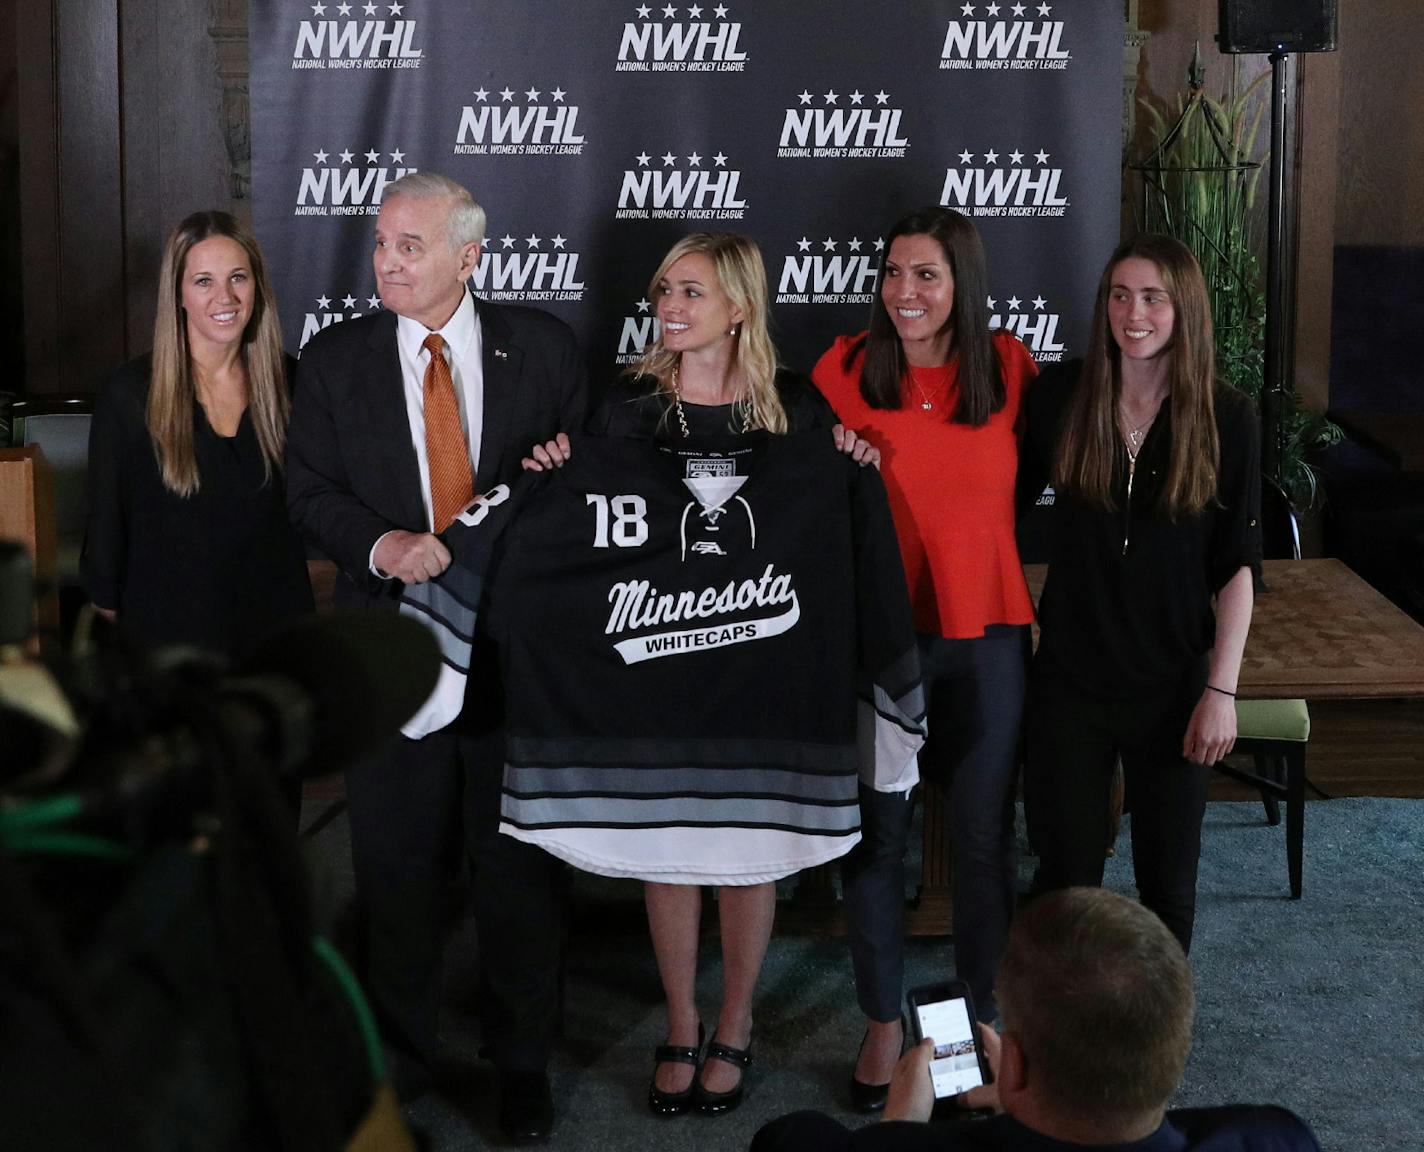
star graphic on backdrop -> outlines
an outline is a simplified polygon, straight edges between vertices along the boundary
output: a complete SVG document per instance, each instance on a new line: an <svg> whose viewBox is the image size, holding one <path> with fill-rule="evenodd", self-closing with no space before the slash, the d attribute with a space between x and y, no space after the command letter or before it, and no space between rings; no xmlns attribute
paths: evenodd
<svg viewBox="0 0 1424 1152"><path fill-rule="evenodd" d="M725 5L719 5L713 9L714 14L717 18L721 19L726 17L728 10Z"/></svg>
<svg viewBox="0 0 1424 1152"><path fill-rule="evenodd" d="M811 244L808 238L803 236L797 243L798 251L805 252L809 251Z"/></svg>
<svg viewBox="0 0 1424 1152"><path fill-rule="evenodd" d="M694 153L688 156L688 163L690 167L695 167L700 166L701 160L700 154Z"/></svg>
<svg viewBox="0 0 1424 1152"><path fill-rule="evenodd" d="M1046 164L1050 155L1045 152L1047 151L1040 150L1039 152L1034 154L1039 164Z"/></svg>
<svg viewBox="0 0 1424 1152"><path fill-rule="evenodd" d="M966 150L958 155L958 159L964 164L971 164L973 161L973 157L972 153Z"/></svg>
<svg viewBox="0 0 1424 1152"><path fill-rule="evenodd" d="M690 19L697 19L701 17L703 9L699 6L694 5L688 8L688 15Z"/></svg>
<svg viewBox="0 0 1424 1152"><path fill-rule="evenodd" d="M319 16L324 15L326 8L325 4L319 2L311 5L313 14Z"/></svg>
<svg viewBox="0 0 1424 1152"><path fill-rule="evenodd" d="M835 251L838 243L833 239L829 237L822 242L823 246L823 250L828 252Z"/></svg>
<svg viewBox="0 0 1424 1152"><path fill-rule="evenodd" d="M727 159L726 155L720 152L714 155L714 166L719 167L725 167Z"/></svg>
<svg viewBox="0 0 1424 1152"><path fill-rule="evenodd" d="M313 154L316 163L320 165L326 164L328 159L328 153L324 151L319 151Z"/></svg>
<svg viewBox="0 0 1424 1152"><path fill-rule="evenodd" d="M849 98L854 105L860 105L863 101L863 94L858 91L855 91L849 94Z"/></svg>
<svg viewBox="0 0 1424 1152"><path fill-rule="evenodd" d="M488 97L488 91L482 88L473 92L478 102L486 102Z"/></svg>
<svg viewBox="0 0 1424 1152"><path fill-rule="evenodd" d="M377 5L371 0L363 6L363 12L368 16L374 16L377 10Z"/></svg>
<svg viewBox="0 0 1424 1152"><path fill-rule="evenodd" d="M803 92L799 94L798 99L802 105L807 105L811 104L813 97L809 91L803 89Z"/></svg>
<svg viewBox="0 0 1424 1152"><path fill-rule="evenodd" d="M317 299L317 304L320 309L328 309L331 302L329 298L323 296L318 298Z"/></svg>
<svg viewBox="0 0 1424 1152"><path fill-rule="evenodd" d="M1012 296L1006 301L1010 311L1016 311L1020 308L1021 300L1015 296Z"/></svg>
<svg viewBox="0 0 1424 1152"><path fill-rule="evenodd" d="M403 5L398 2L394 2L388 5L388 10L390 14L394 16L401 15L403 11Z"/></svg>
<svg viewBox="0 0 1424 1152"><path fill-rule="evenodd" d="M527 246L532 249L537 247L540 242L540 238L531 234L526 240Z"/></svg>
<svg viewBox="0 0 1424 1152"><path fill-rule="evenodd" d="M381 301L379 297L375 295L367 298L367 306L373 309L381 307Z"/></svg>
<svg viewBox="0 0 1424 1152"><path fill-rule="evenodd" d="M888 94L883 90L875 94L876 103L879 105L883 105L887 104L889 98Z"/></svg>
<svg viewBox="0 0 1424 1152"><path fill-rule="evenodd" d="M998 160L998 153L991 150L985 153L985 162L989 164L995 164Z"/></svg>
<svg viewBox="0 0 1424 1152"><path fill-rule="evenodd" d="M366 152L364 155L367 162L372 164L379 163L379 152L373 149Z"/></svg>
<svg viewBox="0 0 1424 1152"><path fill-rule="evenodd" d="M504 102L511 102L515 94L512 89L507 88L500 91L501 100Z"/></svg>
<svg viewBox="0 0 1424 1152"><path fill-rule="evenodd" d="M647 299L642 299L638 301L636 306L639 313L648 313L651 305Z"/></svg>
<svg viewBox="0 0 1424 1152"><path fill-rule="evenodd" d="M343 163L350 163L354 157L354 155L348 148L339 153L339 157Z"/></svg>
<svg viewBox="0 0 1424 1152"><path fill-rule="evenodd" d="M500 238L502 246L505 250L513 249L517 240L511 235L507 234Z"/></svg>
<svg viewBox="0 0 1424 1152"><path fill-rule="evenodd" d="M566 238L561 235L556 235L550 239L554 249L564 249L566 245Z"/></svg>
<svg viewBox="0 0 1424 1152"><path fill-rule="evenodd" d="M883 237L878 237L874 243L875 252L880 252L884 250L885 244Z"/></svg>
<svg viewBox="0 0 1424 1152"><path fill-rule="evenodd" d="M534 102L538 100L541 94L539 91L531 87L529 90L526 90L525 94L529 102Z"/></svg>
<svg viewBox="0 0 1424 1152"><path fill-rule="evenodd" d="M992 3L986 7L986 14L991 17L999 15L1000 7L997 3Z"/></svg>
<svg viewBox="0 0 1424 1152"><path fill-rule="evenodd" d="M827 92L824 97L825 103L829 105L832 105L836 103L838 95L834 90Z"/></svg>
<svg viewBox="0 0 1424 1152"><path fill-rule="evenodd" d="M974 6L966 2L960 9L962 14L967 17L972 16L974 11Z"/></svg>
<svg viewBox="0 0 1424 1152"><path fill-rule="evenodd" d="M1016 17L1023 17L1025 10L1025 6L1020 3L1016 3L1011 10Z"/></svg>
<svg viewBox="0 0 1424 1152"><path fill-rule="evenodd" d="M354 297L349 294L342 300L343 307L348 310L352 309L356 306L356 301Z"/></svg>
<svg viewBox="0 0 1424 1152"><path fill-rule="evenodd" d="M854 252L858 252L862 246L862 243L858 237L852 237L847 243L848 249Z"/></svg>
<svg viewBox="0 0 1424 1152"><path fill-rule="evenodd" d="M1051 6L1045 3L1039 6L1037 10L1039 15L1046 17L1051 13Z"/></svg>
<svg viewBox="0 0 1424 1152"><path fill-rule="evenodd" d="M664 16L670 19L674 18L676 14L676 8L670 5L663 8L662 12Z"/></svg>
<svg viewBox="0 0 1424 1152"><path fill-rule="evenodd" d="M1036 310L1044 310L1046 304L1046 300L1040 296L1035 298L1031 301Z"/></svg>
<svg viewBox="0 0 1424 1152"><path fill-rule="evenodd" d="M564 102L566 94L565 90L556 87L551 93L553 100L560 103Z"/></svg>
<svg viewBox="0 0 1424 1152"><path fill-rule="evenodd" d="M645 152L644 152L637 155L635 158L639 166L644 167L648 166L651 157Z"/></svg>
<svg viewBox="0 0 1424 1152"><path fill-rule="evenodd" d="M635 10L638 16L643 19L647 19L649 17L651 9L648 5L645 4L640 6Z"/></svg>
<svg viewBox="0 0 1424 1152"><path fill-rule="evenodd" d="M986 298L986 303L987 307L991 312L996 308L997 304L996 300L991 296Z"/></svg>
<svg viewBox="0 0 1424 1152"><path fill-rule="evenodd" d="M1016 150L1010 153L1010 163L1016 165L1021 162L1024 154L1020 151Z"/></svg>
<svg viewBox="0 0 1424 1152"><path fill-rule="evenodd" d="M343 3L337 6L337 12L343 16L348 16L351 11L351 5L348 3Z"/></svg>
<svg viewBox="0 0 1424 1152"><path fill-rule="evenodd" d="M672 166L675 164L676 158L671 152L664 154L661 158L663 162L664 166Z"/></svg>
<svg viewBox="0 0 1424 1152"><path fill-rule="evenodd" d="M404 159L404 152L400 150L396 150L390 153L392 164L401 164Z"/></svg>

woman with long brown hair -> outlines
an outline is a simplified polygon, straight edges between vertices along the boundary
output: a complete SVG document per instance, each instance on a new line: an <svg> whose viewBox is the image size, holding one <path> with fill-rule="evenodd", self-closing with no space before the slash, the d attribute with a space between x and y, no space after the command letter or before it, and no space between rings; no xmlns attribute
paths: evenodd
<svg viewBox="0 0 1424 1152"><path fill-rule="evenodd" d="M914 612L929 711L929 740L920 758L924 775L945 785L953 853L955 962L958 975L969 983L978 1017L988 1023L997 1017L992 983L1004 946L1014 899L1015 861L1013 830L1018 738L1032 610L1014 539L1014 490L1021 403L1037 367L1015 335L989 329L984 248L972 223L954 210L934 205L908 214L890 229L868 332L839 338L813 370L813 378L846 426L878 447ZM911 810L909 795L861 789L863 839L842 864L857 994L868 1024L850 1081L852 1103L862 1112L884 1108L890 1077L905 1036L902 1022L904 863Z"/></svg>
<svg viewBox="0 0 1424 1152"><path fill-rule="evenodd" d="M82 566L86 590L94 605L147 644L189 644L236 655L283 619L313 607L303 548L287 517L281 468L288 413L287 371L275 303L260 251L252 235L226 211L194 212L167 239L160 272L153 352L121 367L102 390L92 422L89 455L90 508Z"/></svg>
<svg viewBox="0 0 1424 1152"><path fill-rule="evenodd" d="M1201 270L1188 248L1168 237L1143 234L1119 246L1100 279L1088 352L1082 363L1042 377L1031 405L1029 425L1033 457L1051 476L1056 499L1051 519L1049 572L1040 607L1041 640L1031 676L1025 793L1030 836L1040 856L1036 890L1101 884L1108 830L1108 796L1115 765L1120 759L1126 781L1135 874L1141 900L1164 920L1186 949L1190 945L1208 767L1231 751L1236 731L1234 699L1260 562L1258 436L1252 402L1215 380L1211 311Z"/></svg>

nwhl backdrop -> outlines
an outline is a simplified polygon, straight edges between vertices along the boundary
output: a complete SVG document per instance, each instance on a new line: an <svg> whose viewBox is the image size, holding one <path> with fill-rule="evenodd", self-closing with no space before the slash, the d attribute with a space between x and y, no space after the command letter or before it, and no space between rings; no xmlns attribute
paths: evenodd
<svg viewBox="0 0 1424 1152"><path fill-rule="evenodd" d="M296 353L315 330L380 308L370 258L375 218L385 186L412 169L438 171L467 185L488 212L489 231L472 284L480 297L545 307L575 327L597 382L636 358L655 330L647 282L670 243L693 230L740 230L758 240L766 261L778 346L787 365L806 371L837 334L865 328L886 229L912 207L941 202L973 216L987 245L993 317L1019 334L1042 363L1082 351L1098 271L1118 238L1122 6L1119 0L992 2L760 0L658 6L626 0L251 0L253 218L272 271L289 351Z"/></svg>

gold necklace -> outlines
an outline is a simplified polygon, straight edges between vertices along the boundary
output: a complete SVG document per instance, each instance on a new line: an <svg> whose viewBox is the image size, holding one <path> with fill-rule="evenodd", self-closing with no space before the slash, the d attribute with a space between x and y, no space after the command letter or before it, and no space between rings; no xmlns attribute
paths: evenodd
<svg viewBox="0 0 1424 1152"><path fill-rule="evenodd" d="M920 396L920 406L923 411L928 412L932 411L934 406L929 394L923 389L915 377L913 367L907 369L912 387Z"/></svg>
<svg viewBox="0 0 1424 1152"><path fill-rule="evenodd" d="M673 366L671 378L671 388L674 398L674 407L682 434L685 439L691 436L682 402L679 383L679 367ZM740 412L742 419L741 433L746 434L752 430L752 405L748 399L739 399L732 402L734 416Z"/></svg>

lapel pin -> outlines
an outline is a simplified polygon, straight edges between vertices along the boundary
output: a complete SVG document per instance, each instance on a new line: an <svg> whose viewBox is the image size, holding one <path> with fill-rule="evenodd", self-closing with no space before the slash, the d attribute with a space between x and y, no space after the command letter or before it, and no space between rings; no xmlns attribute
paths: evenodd
<svg viewBox="0 0 1424 1152"><path fill-rule="evenodd" d="M498 359L507 359L508 357L506 351L499 349L495 349L493 352L494 357Z"/></svg>

